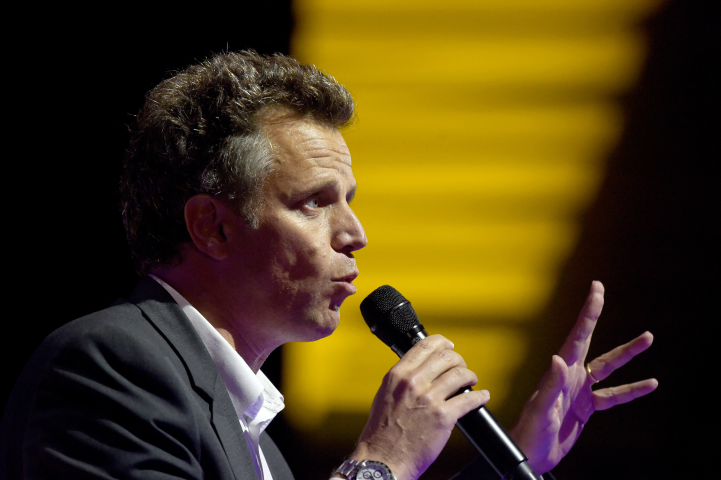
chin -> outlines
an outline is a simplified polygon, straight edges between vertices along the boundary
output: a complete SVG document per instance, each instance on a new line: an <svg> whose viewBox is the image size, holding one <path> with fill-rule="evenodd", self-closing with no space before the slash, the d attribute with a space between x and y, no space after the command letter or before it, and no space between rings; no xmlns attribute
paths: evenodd
<svg viewBox="0 0 721 480"><path fill-rule="evenodd" d="M309 332L308 338L301 340L307 342L319 340L332 334L338 326L340 321L340 311L330 309L319 317L309 321L312 322L314 328Z"/></svg>

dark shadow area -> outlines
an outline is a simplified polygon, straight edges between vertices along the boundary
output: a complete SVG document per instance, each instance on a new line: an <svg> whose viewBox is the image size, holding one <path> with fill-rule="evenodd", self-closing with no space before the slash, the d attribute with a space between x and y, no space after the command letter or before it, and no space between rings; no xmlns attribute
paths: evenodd
<svg viewBox="0 0 721 480"><path fill-rule="evenodd" d="M128 126L144 101L145 93L173 72L220 51L253 48L261 53L288 52L292 23L290 0L275 0L264 2L224 2L222 8L193 11L171 6L167 11L124 7L119 4L86 9L61 7L32 9L28 7L11 16L18 22L12 48L4 68L7 101L5 159L6 232L13 235L5 244L11 277L5 295L14 302L3 339L3 367L0 405L3 409L10 390L30 354L49 333L70 320L105 307L130 291L137 281L119 212L118 185L120 168L129 137ZM269 364L269 374L278 379L280 368L277 354Z"/></svg>

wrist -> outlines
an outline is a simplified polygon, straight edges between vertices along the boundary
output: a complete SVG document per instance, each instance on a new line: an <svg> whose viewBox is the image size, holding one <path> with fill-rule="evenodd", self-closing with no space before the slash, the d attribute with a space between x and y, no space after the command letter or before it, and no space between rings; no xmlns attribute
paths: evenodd
<svg viewBox="0 0 721 480"><path fill-rule="evenodd" d="M340 467L335 471L332 478L344 478L350 480L396 480L394 475L389 466L382 462L366 459L358 461L359 460L348 459L342 463Z"/></svg>
<svg viewBox="0 0 721 480"><path fill-rule="evenodd" d="M381 462L387 465L393 474L396 480L417 480L421 472L418 471L413 463L408 464L404 461L409 456L403 457L404 453L403 449L399 445L394 449L388 448L381 444L361 439L357 445L355 451L347 458L353 460L369 460Z"/></svg>

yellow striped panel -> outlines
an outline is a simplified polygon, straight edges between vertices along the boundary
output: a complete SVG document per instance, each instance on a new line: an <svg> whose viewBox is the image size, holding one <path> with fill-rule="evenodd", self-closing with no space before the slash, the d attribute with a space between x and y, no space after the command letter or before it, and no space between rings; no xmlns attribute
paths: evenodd
<svg viewBox="0 0 721 480"><path fill-rule="evenodd" d="M357 254L360 271L358 294L343 305L341 325L331 338L307 345L288 345L284 357L284 385L290 421L311 430L332 413L366 413L381 379L395 361L395 356L369 333L357 309L361 300L376 287L390 283L412 301L429 331L444 333L479 376L481 386L490 390L495 407L500 409L514 373L524 361L529 340L527 330L553 294L559 271L577 243L580 215L594 199L604 173L604 160L619 138L624 123L616 98L634 84L643 63L645 40L636 25L660 4L658 0L446 0L295 0L297 26L291 51L299 60L317 65L349 88L357 102L358 121L344 133L352 155L358 190L353 206L367 230L370 245Z"/></svg>

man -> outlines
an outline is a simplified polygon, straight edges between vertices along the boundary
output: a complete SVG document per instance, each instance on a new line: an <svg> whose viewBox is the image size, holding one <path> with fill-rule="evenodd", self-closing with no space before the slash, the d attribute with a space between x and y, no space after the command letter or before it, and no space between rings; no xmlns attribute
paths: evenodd
<svg viewBox="0 0 721 480"><path fill-rule="evenodd" d="M339 130L353 119L353 100L344 88L314 68L282 56L264 58L247 52L216 56L161 83L149 93L134 128L121 182L124 225L140 272L144 276L129 298L65 326L51 335L30 360L16 386L2 422L2 478L227 478L292 479L292 474L264 429L283 405L283 398L259 370L270 352L288 341L313 341L331 334L338 325L340 305L355 289L352 282L358 274L353 253L368 243L362 226L350 207L356 188L347 147ZM386 374L357 447L336 475L346 477L358 467L353 461L369 460L399 480L416 479L439 454L458 418L488 401L488 391L480 390L451 397L460 387L476 384L476 378L445 337L433 336L418 343ZM576 326L511 432L539 474L549 470L569 451L592 412L653 391L655 380L593 392L590 387L649 346L653 338L647 333L586 365L585 354L603 302L603 286L595 282Z"/></svg>

